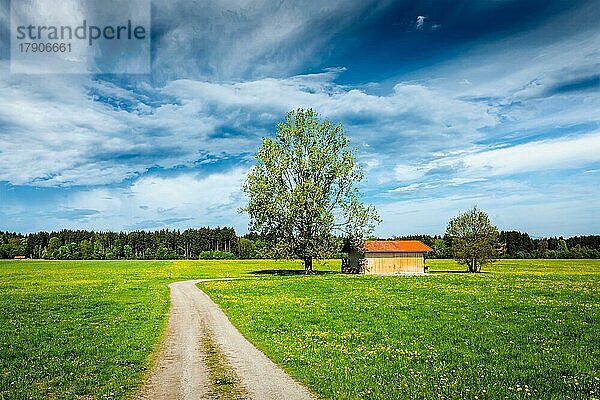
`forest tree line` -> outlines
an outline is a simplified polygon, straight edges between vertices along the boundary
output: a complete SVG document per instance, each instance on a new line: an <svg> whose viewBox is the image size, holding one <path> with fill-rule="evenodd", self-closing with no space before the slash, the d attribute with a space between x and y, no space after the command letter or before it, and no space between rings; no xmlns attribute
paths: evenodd
<svg viewBox="0 0 600 400"><path fill-rule="evenodd" d="M233 228L211 228L187 229L183 231L173 230L118 232L98 232L78 230L64 230L57 232L40 232L23 235L18 233L0 232L0 258L12 258L19 256L36 259L188 259L209 258L235 258L239 253L238 245L239 240Z"/></svg>
<svg viewBox="0 0 600 400"><path fill-rule="evenodd" d="M528 233L515 231L501 231L499 236L498 251L499 258L516 259L567 259L571 258L578 259L600 259L600 235L575 236L567 238L560 237L538 238L531 238ZM452 258L452 239L446 235L442 236L420 235L394 237L398 240L419 240L432 248L433 252L429 254L429 258Z"/></svg>
<svg viewBox="0 0 600 400"><path fill-rule="evenodd" d="M223 259L250 259L265 258L267 243L255 234L237 235L232 227L214 228L205 227L200 229L146 231L120 232L98 232L78 230L64 230L57 232L40 232L27 234L0 232L0 258L9 258L22 257L36 259ZM541 238L532 238L526 233L514 231L501 231L498 247L499 257L504 258L600 258L600 235ZM420 240L432 248L429 258L452 258L452 241L448 236L428 235L394 237L398 240L403 239ZM339 240L340 248L332 251L331 258L343 257L341 250L343 241Z"/></svg>

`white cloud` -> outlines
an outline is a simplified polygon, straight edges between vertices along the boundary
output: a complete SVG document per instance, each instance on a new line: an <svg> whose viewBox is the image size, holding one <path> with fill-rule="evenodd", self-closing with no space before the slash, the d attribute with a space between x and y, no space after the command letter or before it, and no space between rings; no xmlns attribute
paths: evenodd
<svg viewBox="0 0 600 400"><path fill-rule="evenodd" d="M220 81L289 76L299 73L307 63L318 63L324 48L333 36L360 20L362 24L372 16L383 13L391 1L374 1L350 2L343 0L333 0L326 3L319 1L305 1L300 8L295 3L264 0L227 0L216 2L192 2L184 0L175 0L167 2L155 2L156 11L153 23L162 34L157 43L153 69L164 81L183 78Z"/></svg>
<svg viewBox="0 0 600 400"><path fill-rule="evenodd" d="M244 180L247 174L245 170L239 168L223 173L217 173L203 177L187 174L174 177L165 177L149 176L138 179L130 188L133 200L155 209L167 209L171 208L188 209L197 207L201 204L203 209L209 209L213 207L229 206L236 199L234 195L240 192Z"/></svg>
<svg viewBox="0 0 600 400"><path fill-rule="evenodd" d="M184 228L210 224L215 226L235 225L238 230L246 231L246 218L237 212L243 198L241 188L248 171L241 168L235 168L227 171L205 175L186 173L174 176L144 176L134 181L131 185L124 188L101 188L79 191L70 196L65 202L69 208L78 209L95 210L99 212L91 216L84 221L73 221L76 227L96 229L134 229L138 228L149 229L162 228L165 224L172 228ZM53 219L51 213L47 219Z"/></svg>
<svg viewBox="0 0 600 400"><path fill-rule="evenodd" d="M449 58L441 63L437 63L404 77L406 79L429 77L430 84L439 90L459 96L478 98L490 98L491 103L495 101L507 104L547 95L546 91L556 83L571 77L576 77L578 73L597 74L599 59L600 33L594 24L583 24L577 29L573 29L573 24L594 14L595 7L590 3L547 20L544 24L495 40L485 40L478 43L473 43L468 52L461 52L459 58ZM564 108L555 118L560 118L562 113L571 110ZM586 105L580 104L578 109L589 109Z"/></svg>
<svg viewBox="0 0 600 400"><path fill-rule="evenodd" d="M0 76L0 119L4 128L0 135L0 179L16 184L47 186L100 185L114 183L140 175L153 166L170 168L181 165L190 166L205 154L238 156L245 152L253 152L258 145L260 137L270 132L287 111L299 107L313 107L324 116L344 123L355 144L364 145L366 159L378 158L378 164L369 166L373 171L390 166L390 160L411 159L411 154L425 149L451 151L480 136L478 129L497 123L487 107L443 96L423 86L399 83L388 96L377 96L358 89L349 89L333 82L340 70L331 70L320 74L296 76L285 79L266 79L236 83L216 83L188 80L173 81L161 88L153 88L146 84L126 90L112 84L79 76L54 77L50 80L40 77Z"/></svg>
<svg viewBox="0 0 600 400"><path fill-rule="evenodd" d="M468 184L472 183L483 182L489 180L485 178L453 178L449 179L439 178L435 180L430 182L413 183L395 188L396 189L389 190L390 193L415 192L420 190L421 191L443 187L447 185L452 186L459 186Z"/></svg>
<svg viewBox="0 0 600 400"><path fill-rule="evenodd" d="M436 176L436 181L441 185L462 185L470 183L483 182L493 177L520 174L541 171L563 170L583 167L590 164L600 162L600 131L589 134L565 137L551 140L540 140L518 145L490 150L483 148L464 154L443 156L418 166L399 164L395 167L396 182L406 182L417 181L437 171L441 171L441 176ZM410 185L394 191L401 191L423 187Z"/></svg>
<svg viewBox="0 0 600 400"><path fill-rule="evenodd" d="M468 184L470 183L483 182L488 180L485 178L452 178L447 182L451 185L458 186Z"/></svg>
<svg viewBox="0 0 600 400"><path fill-rule="evenodd" d="M394 167L394 172L395 180L400 182L417 180L425 175L428 170L426 166L415 166L411 165L399 164Z"/></svg>
<svg viewBox="0 0 600 400"><path fill-rule="evenodd" d="M569 137L551 140L542 140L505 148L481 152L465 156L461 160L470 174L481 174L485 176L491 176L515 174L528 172L581 167L589 163L600 162L600 131L589 134L573 137Z"/></svg>
<svg viewBox="0 0 600 400"><path fill-rule="evenodd" d="M425 186L422 184L417 183L413 183L405 186L401 186L397 188L390 190L390 192L394 193L415 191L415 190L423 188Z"/></svg>
<svg viewBox="0 0 600 400"><path fill-rule="evenodd" d="M592 21L598 6L586 3L542 21L534 27L490 40L473 41L468 44L468 50L402 76L405 80L426 81L428 86L450 97L469 99L474 102L489 104L500 118L498 129L489 130L485 133L489 142L498 137L499 141L511 135L518 135L521 142L528 135L584 124L597 125L600 121L600 98L597 91L576 91L560 93L553 90L567 82L597 75L599 65L600 32Z"/></svg>
<svg viewBox="0 0 600 400"><path fill-rule="evenodd" d="M427 17L423 16L417 16L416 21L416 29L418 30L422 30L424 25L425 19L427 19Z"/></svg>

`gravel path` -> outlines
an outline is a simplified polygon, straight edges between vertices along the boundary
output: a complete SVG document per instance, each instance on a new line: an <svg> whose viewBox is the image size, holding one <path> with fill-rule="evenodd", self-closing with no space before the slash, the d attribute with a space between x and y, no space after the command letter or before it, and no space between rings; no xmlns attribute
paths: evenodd
<svg viewBox="0 0 600 400"><path fill-rule="evenodd" d="M210 280L194 280L173 283L169 285L171 292L171 305L166 339L151 376L141 391L141 399L202 399L211 397L210 391L213 384L206 363L202 344L207 334L224 355L235 376L250 398L259 400L278 399L314 399L313 395L304 387L295 381L242 336L238 330L232 325L223 312L205 293L196 287L197 283Z"/></svg>

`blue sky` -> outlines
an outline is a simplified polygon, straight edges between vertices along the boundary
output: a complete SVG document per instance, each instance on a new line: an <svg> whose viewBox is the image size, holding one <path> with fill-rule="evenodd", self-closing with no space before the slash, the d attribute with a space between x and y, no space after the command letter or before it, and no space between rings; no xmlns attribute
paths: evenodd
<svg viewBox="0 0 600 400"><path fill-rule="evenodd" d="M290 108L312 107L324 116L342 123L356 147L367 179L361 185L364 202L375 204L384 221L376 231L381 236L424 233L443 234L448 219L476 204L486 211L498 228L527 231L534 236L600 234L600 27L600 3L596 1L309 1L305 2L226 0L216 2L184 0L152 2L152 75L10 75L8 1L0 0L0 229L25 232L62 229L129 230L228 225L246 233L247 217L237 211L245 203L240 188L252 164L252 154Z"/></svg>

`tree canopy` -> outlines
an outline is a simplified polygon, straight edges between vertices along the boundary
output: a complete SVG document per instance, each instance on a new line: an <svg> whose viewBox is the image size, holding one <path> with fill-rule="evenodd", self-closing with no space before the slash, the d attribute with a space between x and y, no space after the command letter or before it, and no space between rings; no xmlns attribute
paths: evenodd
<svg viewBox="0 0 600 400"><path fill-rule="evenodd" d="M284 121L278 124L274 137L265 138L255 156L256 162L243 188L250 201L245 209L250 215L250 230L262 235L270 243L271 255L275 258L298 258L303 259L306 273L312 271L312 259L329 256L338 243L336 235L344 235L357 244L373 230L379 218L374 206L365 206L359 201L357 183L364 179L361 170L355 161L356 148L351 148L341 124L335 124L326 119L322 119L311 109L298 109L288 113Z"/></svg>
<svg viewBox="0 0 600 400"><path fill-rule="evenodd" d="M499 234L497 228L491 224L489 217L484 211L480 210L475 206L471 209L450 220L445 233L452 238L452 250L454 258L457 262L467 265L469 272L480 272L482 266L493 261L497 256L497 250Z"/></svg>

